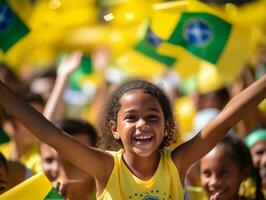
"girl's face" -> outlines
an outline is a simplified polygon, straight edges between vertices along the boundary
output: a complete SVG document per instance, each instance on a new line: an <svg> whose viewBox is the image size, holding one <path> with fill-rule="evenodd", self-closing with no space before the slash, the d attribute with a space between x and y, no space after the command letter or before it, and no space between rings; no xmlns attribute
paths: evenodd
<svg viewBox="0 0 266 200"><path fill-rule="evenodd" d="M134 91L130 92L123 95L120 100L121 107L118 113L117 122L111 125L113 134L116 139L121 138L126 154L129 153L136 154L142 157L146 157L157 151L163 139L164 135L165 125L163 112L161 106L156 98L149 94L139 90Z"/></svg>
<svg viewBox="0 0 266 200"><path fill-rule="evenodd" d="M229 156L228 156L226 150L225 152L222 146L216 147L201 160L200 165L201 168L200 173L201 183L209 198L219 192L219 200L234 200L238 198L238 193L240 185L244 177L234 160Z"/></svg>
<svg viewBox="0 0 266 200"><path fill-rule="evenodd" d="M263 188L266 188L266 139L264 139L254 144L251 149L251 153L254 166L259 170L260 178L261 176Z"/></svg>
<svg viewBox="0 0 266 200"><path fill-rule="evenodd" d="M55 149L54 149L48 145L41 143L40 148L41 163L42 167L43 170L50 181L54 181L57 179L59 170L58 155Z"/></svg>

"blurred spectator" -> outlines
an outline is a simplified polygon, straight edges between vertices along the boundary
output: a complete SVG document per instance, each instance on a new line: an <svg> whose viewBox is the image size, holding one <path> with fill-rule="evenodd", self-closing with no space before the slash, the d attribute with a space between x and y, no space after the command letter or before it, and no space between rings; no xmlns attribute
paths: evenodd
<svg viewBox="0 0 266 200"><path fill-rule="evenodd" d="M13 161L18 161L22 163L34 173L39 172L41 169L40 162L40 158L38 152L37 142L38 142L37 138L30 133L27 128L22 125L21 123L8 113L6 113L3 124L3 128L10 138L10 142L0 145L0 150L5 156L8 160ZM28 103L38 111L42 113L44 106L44 101L41 96L35 94L25 90L22 97L24 101Z"/></svg>

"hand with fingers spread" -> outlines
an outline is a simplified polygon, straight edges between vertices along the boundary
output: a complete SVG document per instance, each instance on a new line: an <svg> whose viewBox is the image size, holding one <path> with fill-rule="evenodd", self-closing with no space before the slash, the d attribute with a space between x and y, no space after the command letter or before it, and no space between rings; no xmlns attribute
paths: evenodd
<svg viewBox="0 0 266 200"><path fill-rule="evenodd" d="M82 55L83 55L81 51L75 51L69 55L63 57L63 58L59 65L58 69L57 74L61 76L68 76L72 74L78 67L81 61Z"/></svg>
<svg viewBox="0 0 266 200"><path fill-rule="evenodd" d="M63 95L67 86L70 75L79 67L81 61L82 55L83 55L81 51L76 51L65 57L64 56L59 66L57 73L57 77L52 91L46 105L43 113L46 118L51 121L55 121L58 118L60 109L59 109L60 107L62 111L62 107Z"/></svg>

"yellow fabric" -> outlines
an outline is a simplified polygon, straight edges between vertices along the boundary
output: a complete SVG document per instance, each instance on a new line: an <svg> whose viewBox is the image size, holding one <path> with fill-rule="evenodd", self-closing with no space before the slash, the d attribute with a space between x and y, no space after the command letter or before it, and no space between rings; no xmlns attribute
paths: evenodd
<svg viewBox="0 0 266 200"><path fill-rule="evenodd" d="M226 86L224 80L219 72L219 70L213 65L209 63L203 62L200 69L198 74L197 75L197 91L201 94L206 94L223 88Z"/></svg>
<svg viewBox="0 0 266 200"><path fill-rule="evenodd" d="M186 136L193 131L193 122L196 115L197 110L193 100L191 97L184 96L177 99L174 103L174 116L175 116L178 123L178 125L179 131L183 140L185 140Z"/></svg>
<svg viewBox="0 0 266 200"><path fill-rule="evenodd" d="M208 199L206 194L204 192L202 188L203 187L191 186L189 185L188 187L187 185L186 192L189 199L190 200L206 200Z"/></svg>
<svg viewBox="0 0 266 200"><path fill-rule="evenodd" d="M234 24L230 33L230 36L223 51L218 60L215 64L217 68L227 84L232 83L242 70L244 62L249 54L251 40L250 33L251 31L245 28L238 26ZM204 12L209 13L231 23L231 22L228 16L218 10L196 0L189 0L188 2L187 8L180 11L176 12L173 8L160 10L155 13L151 22L151 28L154 33L160 38L166 42L171 36L183 13L182 12L183 10L187 12ZM163 42L158 48L158 52L164 55L172 56L176 57L181 65L178 69L186 70L190 70L196 72L200 67L199 61L202 60L185 49L181 46ZM193 70L189 69L193 66ZM182 67L186 65L186 68ZM186 56L184 59L184 54Z"/></svg>
<svg viewBox="0 0 266 200"><path fill-rule="evenodd" d="M253 179L250 178L248 179L241 184L240 188L239 195L247 198L248 199L255 199L256 191L256 184ZM262 194L263 192L265 199L266 197L266 189L262 189Z"/></svg>
<svg viewBox="0 0 266 200"><path fill-rule="evenodd" d="M38 152L38 148L37 144L33 146L27 151L27 153L22 156L21 156L20 160L22 164L23 164L34 173L40 172L42 171L41 162L40 156ZM5 143L0 145L0 152L8 159L10 155L11 147L11 143Z"/></svg>
<svg viewBox="0 0 266 200"><path fill-rule="evenodd" d="M123 70L127 75L133 77L131 76L141 77L147 79L151 79L156 76L163 73L166 69L165 65L145 55L140 53L133 49L132 49L127 52L117 59L116 64L119 68Z"/></svg>
<svg viewBox="0 0 266 200"><path fill-rule="evenodd" d="M24 199L31 200L42 200L45 198L52 188L52 185L44 174L45 173L38 173L25 181L16 186L8 191L1 195L1 200L14 200L12 199L21 200L26 200Z"/></svg>
<svg viewBox="0 0 266 200"><path fill-rule="evenodd" d="M243 198L244 199L252 200L255 199L256 185L256 183L250 178L247 179L247 180L242 183L239 189L239 197ZM202 188L200 187L187 186L186 190L190 200L206 200L208 199L206 194ZM265 194L265 189L263 192L265 197L266 197Z"/></svg>
<svg viewBox="0 0 266 200"><path fill-rule="evenodd" d="M184 190L180 181L179 174L171 158L171 151L167 149L160 152L161 157L159 165L157 170L154 175L151 179L147 181L143 181L138 178L132 174L123 161L122 156L125 150L121 149L120 151L116 152L110 152L114 157L115 163L111 175L109 179L106 187L102 194L96 199L101 200L123 200L127 199L136 200L142 199L141 200L149 199L148 197L156 199L184 199Z"/></svg>
<svg viewBox="0 0 266 200"><path fill-rule="evenodd" d="M96 186L94 186L93 190L90 194L88 200L96 200Z"/></svg>

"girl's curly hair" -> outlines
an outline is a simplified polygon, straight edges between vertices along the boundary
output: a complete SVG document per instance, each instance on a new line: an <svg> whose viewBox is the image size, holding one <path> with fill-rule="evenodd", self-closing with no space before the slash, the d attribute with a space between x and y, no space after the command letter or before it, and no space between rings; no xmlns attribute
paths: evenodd
<svg viewBox="0 0 266 200"><path fill-rule="evenodd" d="M120 103L120 98L126 93L130 92L134 90L141 90L146 93L150 94L155 97L158 101L162 109L165 121L169 125L166 126L167 136L165 136L160 146L160 148L169 146L175 142L177 137L177 131L175 121L173 115L171 104L168 98L160 88L153 84L147 81L138 79L136 80L129 80L123 83L116 88L111 94L107 101L102 117L101 126L100 130L103 134L101 138L100 147L109 150L117 150L122 148L122 144L121 140L117 140L113 137L110 125L110 121L117 121L118 112L121 106Z"/></svg>

